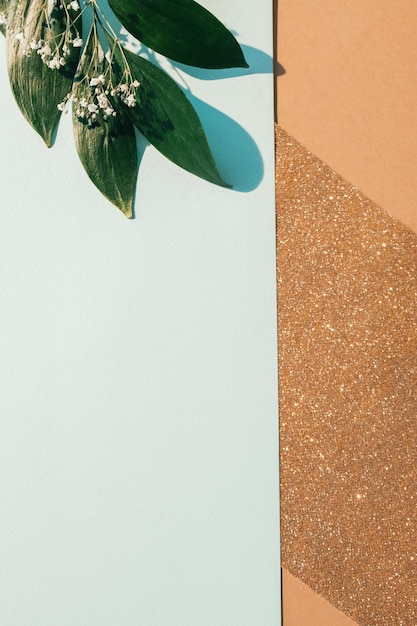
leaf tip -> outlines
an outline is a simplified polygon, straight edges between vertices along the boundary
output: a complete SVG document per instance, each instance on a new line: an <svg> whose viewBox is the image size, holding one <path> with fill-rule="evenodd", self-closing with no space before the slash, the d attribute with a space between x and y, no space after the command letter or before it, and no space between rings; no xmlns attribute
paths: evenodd
<svg viewBox="0 0 417 626"><path fill-rule="evenodd" d="M242 49L239 45L238 52L236 59L236 67L248 68L250 67L246 60Z"/></svg>
<svg viewBox="0 0 417 626"><path fill-rule="evenodd" d="M234 186L228 183L218 176L215 178L212 177L208 178L207 176L206 180L216 185L226 189L232 189L233 187Z"/></svg>
<svg viewBox="0 0 417 626"><path fill-rule="evenodd" d="M132 202L128 202L130 203L124 203L116 204L117 208L119 208L119 209L127 219L133 219L133 211Z"/></svg>
<svg viewBox="0 0 417 626"><path fill-rule="evenodd" d="M43 126L39 127L40 126L37 127L33 125L33 126L35 130L40 136L44 143L48 149L52 147L54 142L53 132L49 129L48 129Z"/></svg>

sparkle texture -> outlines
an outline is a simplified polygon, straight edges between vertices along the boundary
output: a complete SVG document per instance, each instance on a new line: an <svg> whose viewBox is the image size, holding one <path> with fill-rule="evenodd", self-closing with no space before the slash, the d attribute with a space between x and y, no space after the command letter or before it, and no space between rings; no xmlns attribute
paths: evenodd
<svg viewBox="0 0 417 626"><path fill-rule="evenodd" d="M280 424L281 467L282 565L361 626L415 626L417 622L417 489L417 236L386 213L299 144L278 126L276 132L277 158L276 181L277 196Z"/></svg>

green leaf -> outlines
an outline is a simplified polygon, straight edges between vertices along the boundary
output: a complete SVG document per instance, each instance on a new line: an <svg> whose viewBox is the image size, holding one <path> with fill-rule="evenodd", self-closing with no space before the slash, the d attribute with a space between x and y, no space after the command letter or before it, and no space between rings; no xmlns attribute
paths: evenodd
<svg viewBox="0 0 417 626"><path fill-rule="evenodd" d="M0 0L0 21L6 20L8 15L9 7L10 3L9 0ZM6 24L4 23L0 23L0 31L4 36L6 33Z"/></svg>
<svg viewBox="0 0 417 626"><path fill-rule="evenodd" d="M72 84L79 58L79 48L69 47L69 55L65 59L65 65L58 69L50 69L42 60L37 50L31 48L31 44L43 40L55 50L54 42L60 39L67 26L66 11L53 6L53 2L42 0L19 0L10 6L7 33L7 59L10 83L15 98L24 116L43 139L49 148L51 144L53 132L57 125L61 114L58 105L71 90ZM67 10L69 14L76 22L71 28L71 32L74 37L81 33L81 18L71 10Z"/></svg>
<svg viewBox="0 0 417 626"><path fill-rule="evenodd" d="M78 154L88 176L103 195L122 211L128 218L132 218L132 207L138 169L137 160L136 142L132 123L124 118L122 113L118 113L116 117L102 124L89 128L85 122L79 120L77 116L73 114L74 137Z"/></svg>
<svg viewBox="0 0 417 626"><path fill-rule="evenodd" d="M90 78L106 73L108 66L94 29L92 29L82 57L76 83L74 87L73 122L74 137L78 154L85 170L89 177L102 194L120 209L128 218L132 217L132 208L138 169L136 140L132 121L127 117L123 108L114 106L116 116L110 115L105 119L101 108L92 118L86 106L81 107L80 102L92 104L96 102L93 90L90 85ZM109 103L114 104L110 96L108 96Z"/></svg>
<svg viewBox="0 0 417 626"><path fill-rule="evenodd" d="M188 171L208 181L224 187L230 187L221 177L212 154L201 122L194 108L180 87L163 71L145 59L125 50L121 53L116 46L114 53L114 59L117 65L123 67L123 63L128 63L133 78L139 81L140 85L136 90L137 105L133 107L125 107L128 114L133 122L149 142L171 161Z"/></svg>
<svg viewBox="0 0 417 626"><path fill-rule="evenodd" d="M215 69L237 67L248 67L239 44L233 36L215 16L193 0L109 0L110 6L125 28L148 47L178 62L198 67Z"/></svg>

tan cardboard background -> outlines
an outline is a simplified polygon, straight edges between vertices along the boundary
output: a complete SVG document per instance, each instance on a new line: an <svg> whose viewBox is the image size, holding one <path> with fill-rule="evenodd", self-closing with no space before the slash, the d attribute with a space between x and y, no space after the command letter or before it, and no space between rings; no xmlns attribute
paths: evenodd
<svg viewBox="0 0 417 626"><path fill-rule="evenodd" d="M416 42L417 4L414 0L403 0L400 4L382 0L352 0L348 2L341 0L278 0L278 61L285 71L278 79L278 121L284 129L379 205L417 231L417 48Z"/></svg>
<svg viewBox="0 0 417 626"><path fill-rule="evenodd" d="M355 626L355 622L343 614L321 597L314 592L306 585L288 572L284 570L282 575L284 593L283 602L283 616L284 626Z"/></svg>
<svg viewBox="0 0 417 626"><path fill-rule="evenodd" d="M278 96L277 117L280 125L310 150L392 215L417 232L417 60L415 32L417 21L417 5L414 0L405 0L400 5L383 0L353 0L347 3L342 0L300 0L296 3L286 0L278 0L277 19ZM285 570L283 576L283 604L284 626L346 626L354 623Z"/></svg>

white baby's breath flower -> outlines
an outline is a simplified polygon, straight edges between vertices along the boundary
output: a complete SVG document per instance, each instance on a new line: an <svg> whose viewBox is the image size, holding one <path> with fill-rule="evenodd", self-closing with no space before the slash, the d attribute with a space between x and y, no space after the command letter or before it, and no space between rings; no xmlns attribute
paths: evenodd
<svg viewBox="0 0 417 626"><path fill-rule="evenodd" d="M95 87L98 86L103 86L105 83L105 79L103 74L91 78L89 83L90 85Z"/></svg>
<svg viewBox="0 0 417 626"><path fill-rule="evenodd" d="M132 107L136 106L136 99L134 95L133 94L129 94L126 99L125 101L128 107Z"/></svg>
<svg viewBox="0 0 417 626"><path fill-rule="evenodd" d="M41 48L38 49L38 54L45 57L51 55L52 51L49 45L48 44L44 44Z"/></svg>
<svg viewBox="0 0 417 626"><path fill-rule="evenodd" d="M51 69L59 69L61 66L60 62L60 58L55 56L48 62L48 67Z"/></svg>
<svg viewBox="0 0 417 626"><path fill-rule="evenodd" d="M105 109L108 105L108 99L106 95L102 93L98 93L100 94L97 94L97 100L98 104L101 109Z"/></svg>

